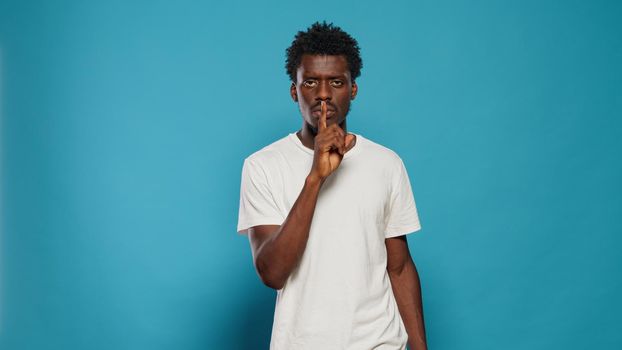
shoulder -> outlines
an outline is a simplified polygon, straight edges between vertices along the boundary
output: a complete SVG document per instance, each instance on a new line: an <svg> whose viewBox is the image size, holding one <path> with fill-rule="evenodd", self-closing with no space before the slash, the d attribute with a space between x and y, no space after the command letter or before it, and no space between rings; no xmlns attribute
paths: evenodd
<svg viewBox="0 0 622 350"><path fill-rule="evenodd" d="M288 151L288 147L290 142L288 139L289 135L277 140L252 153L244 159L244 163L254 167L268 167L271 165L275 165L285 157L285 153Z"/></svg>
<svg viewBox="0 0 622 350"><path fill-rule="evenodd" d="M372 168L381 173L383 178L389 183L395 184L400 182L406 172L405 165L402 159L398 153L392 149L379 143L364 137L362 137L361 157L364 161L369 163Z"/></svg>
<svg viewBox="0 0 622 350"><path fill-rule="evenodd" d="M361 142L360 143L362 153L366 159L367 158L384 165L392 165L396 166L402 163L402 160L398 153L390 148L374 141L366 137L357 134L357 143Z"/></svg>

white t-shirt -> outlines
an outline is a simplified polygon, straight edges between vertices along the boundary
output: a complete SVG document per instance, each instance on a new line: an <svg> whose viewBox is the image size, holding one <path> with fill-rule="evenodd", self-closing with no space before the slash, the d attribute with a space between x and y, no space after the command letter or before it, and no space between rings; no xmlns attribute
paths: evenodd
<svg viewBox="0 0 622 350"><path fill-rule="evenodd" d="M397 306L386 269L387 260L385 239L417 231L421 228L407 172L401 158L391 150L356 134L356 145L345 154L341 164L325 181L320 191L310 229L308 241L300 263L277 294L270 350L392 349L405 350L408 337ZM268 224L281 225L298 197L312 165L314 151L304 146L295 133L290 134L245 158L242 172L238 232L246 234L249 227Z"/></svg>

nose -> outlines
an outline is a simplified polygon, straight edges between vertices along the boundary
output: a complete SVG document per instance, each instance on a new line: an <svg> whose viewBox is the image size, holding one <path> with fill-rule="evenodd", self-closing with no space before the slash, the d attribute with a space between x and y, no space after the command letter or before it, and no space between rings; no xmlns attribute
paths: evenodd
<svg viewBox="0 0 622 350"><path fill-rule="evenodd" d="M326 101L330 101L332 97L332 94L329 83L328 81L321 81L318 88L316 98L317 101L322 101L322 100Z"/></svg>

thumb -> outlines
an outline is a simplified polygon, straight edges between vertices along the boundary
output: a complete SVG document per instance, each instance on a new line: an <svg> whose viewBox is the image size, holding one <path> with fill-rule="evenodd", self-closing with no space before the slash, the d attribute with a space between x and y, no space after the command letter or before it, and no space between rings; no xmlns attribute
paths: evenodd
<svg viewBox="0 0 622 350"><path fill-rule="evenodd" d="M349 150L353 147L356 140L356 136L352 134L347 134L345 138L346 150Z"/></svg>

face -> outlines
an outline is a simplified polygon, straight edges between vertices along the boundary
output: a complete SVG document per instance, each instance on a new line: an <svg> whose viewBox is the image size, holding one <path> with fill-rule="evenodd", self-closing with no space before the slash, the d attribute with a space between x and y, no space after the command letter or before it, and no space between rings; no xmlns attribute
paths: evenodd
<svg viewBox="0 0 622 350"><path fill-rule="evenodd" d="M321 101L327 101L327 126L335 123L340 124L344 121L349 110L351 101L355 98L357 91L357 85L352 80L345 56L325 55L314 55L304 54L297 72L297 81L291 85L290 92L292 99L298 103L303 118L306 123L316 130L321 112Z"/></svg>

